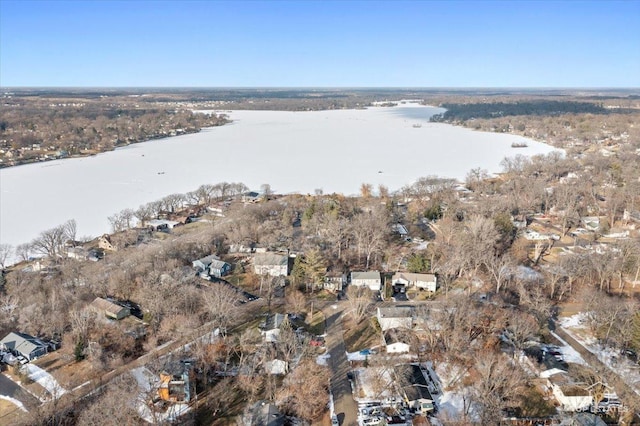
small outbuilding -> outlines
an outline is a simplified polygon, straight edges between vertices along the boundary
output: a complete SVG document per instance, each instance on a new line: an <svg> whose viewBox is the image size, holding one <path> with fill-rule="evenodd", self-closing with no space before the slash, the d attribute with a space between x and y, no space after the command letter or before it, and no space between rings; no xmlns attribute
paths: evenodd
<svg viewBox="0 0 640 426"><path fill-rule="evenodd" d="M98 297L90 305L93 309L100 313L104 313L107 318L118 320L128 317L131 313L129 307L122 306L109 300Z"/></svg>

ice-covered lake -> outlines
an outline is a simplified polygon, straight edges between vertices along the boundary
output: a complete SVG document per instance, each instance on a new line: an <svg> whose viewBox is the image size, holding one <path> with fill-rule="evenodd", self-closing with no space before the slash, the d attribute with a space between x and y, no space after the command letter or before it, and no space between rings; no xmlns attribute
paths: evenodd
<svg viewBox="0 0 640 426"><path fill-rule="evenodd" d="M186 193L205 183L242 182L254 189L267 182L276 193L313 193L317 188L329 193L358 194L361 183L383 184L394 191L422 176L435 175L463 179L470 169L480 167L492 172L499 172L503 157L519 154L531 155L550 152L553 148L542 143L527 140L528 148L511 148L512 142L523 142L523 138L511 135L477 132L444 124L429 123L428 118L442 109L415 106L379 107L363 110L344 110L305 112L259 111L235 111L229 113L234 123L220 127L206 129L199 133L140 143L91 157L60 160L0 169L0 242L15 245L30 241L41 232L73 218L78 222L78 236L96 236L109 231L108 216L125 208L134 208L172 193Z"/></svg>

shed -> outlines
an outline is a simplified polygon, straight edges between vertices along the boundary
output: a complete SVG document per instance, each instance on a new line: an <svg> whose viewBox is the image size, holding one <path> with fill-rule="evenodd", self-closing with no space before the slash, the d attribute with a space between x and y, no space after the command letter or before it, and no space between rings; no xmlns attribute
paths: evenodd
<svg viewBox="0 0 640 426"><path fill-rule="evenodd" d="M122 306L112 301L98 297L89 305L94 309L99 312L103 312L106 317L117 320L120 320L130 315L130 308Z"/></svg>

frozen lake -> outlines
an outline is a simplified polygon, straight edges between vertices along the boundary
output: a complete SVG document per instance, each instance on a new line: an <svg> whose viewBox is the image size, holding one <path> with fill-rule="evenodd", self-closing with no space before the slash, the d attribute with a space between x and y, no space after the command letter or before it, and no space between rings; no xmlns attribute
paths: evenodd
<svg viewBox="0 0 640 426"><path fill-rule="evenodd" d="M519 154L531 155L550 152L553 147L527 139L528 148L511 148L512 142L523 142L524 138L511 135L478 132L445 124L428 123L428 118L443 109L415 106L380 107L363 110L344 110L305 112L259 111L236 111L228 113L234 121L228 125L204 130L199 133L140 143L91 157L60 160L0 169L0 242L15 245L30 241L41 232L73 218L77 221L78 236L96 236L110 231L107 217L125 208L134 208L172 193L186 193L205 183L242 182L254 189L267 182L276 193L313 193L317 188L329 193L358 194L361 183L384 184L391 190L396 190L422 176L433 175L463 179L470 169L480 167L492 172L500 171L499 164L504 157Z"/></svg>

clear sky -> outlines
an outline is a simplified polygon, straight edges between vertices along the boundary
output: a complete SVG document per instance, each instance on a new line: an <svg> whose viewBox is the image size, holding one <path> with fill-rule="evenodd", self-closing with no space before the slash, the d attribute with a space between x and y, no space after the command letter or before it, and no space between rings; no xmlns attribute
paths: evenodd
<svg viewBox="0 0 640 426"><path fill-rule="evenodd" d="M0 86L254 87L640 87L640 0L610 1L319 1L137 1L0 1Z"/></svg>

